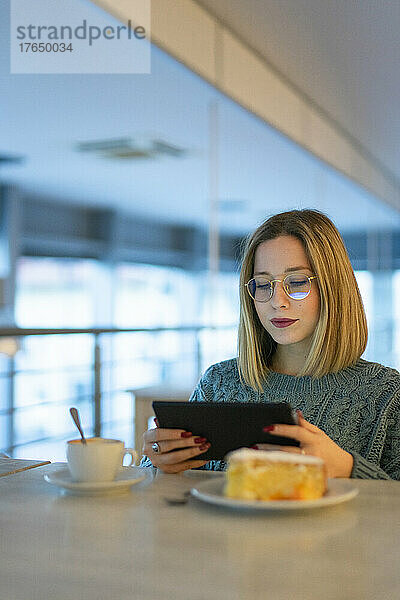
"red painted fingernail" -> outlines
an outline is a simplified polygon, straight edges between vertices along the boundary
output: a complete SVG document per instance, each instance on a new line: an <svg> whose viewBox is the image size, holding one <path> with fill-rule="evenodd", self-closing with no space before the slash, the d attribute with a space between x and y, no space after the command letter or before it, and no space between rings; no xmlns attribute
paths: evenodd
<svg viewBox="0 0 400 600"><path fill-rule="evenodd" d="M274 430L274 425L268 425L270 426L263 427L263 432L269 432Z"/></svg>
<svg viewBox="0 0 400 600"><path fill-rule="evenodd" d="M302 418L304 418L302 411L299 409L297 409L297 414Z"/></svg>
<svg viewBox="0 0 400 600"><path fill-rule="evenodd" d="M257 445L253 445L249 448L256 450L258 450L259 449Z"/></svg>
<svg viewBox="0 0 400 600"><path fill-rule="evenodd" d="M192 432L189 432L185 431L181 433L181 437L184 438L188 438L192 436Z"/></svg>
<svg viewBox="0 0 400 600"><path fill-rule="evenodd" d="M194 439L194 442L197 443L203 443L207 441L207 438L202 437L198 437Z"/></svg>
<svg viewBox="0 0 400 600"><path fill-rule="evenodd" d="M154 419L154 420L156 427L159 427L159 423L157 418Z"/></svg>
<svg viewBox="0 0 400 600"><path fill-rule="evenodd" d="M205 444L204 444L198 448L202 451L206 450L212 445L209 443Z"/></svg>

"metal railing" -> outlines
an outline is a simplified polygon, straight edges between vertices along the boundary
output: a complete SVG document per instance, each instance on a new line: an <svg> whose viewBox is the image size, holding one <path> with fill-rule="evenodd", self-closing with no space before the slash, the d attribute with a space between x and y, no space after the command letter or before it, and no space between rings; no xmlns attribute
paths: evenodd
<svg viewBox="0 0 400 600"><path fill-rule="evenodd" d="M41 435L37 433L29 438L29 432L22 440L19 432L21 422L25 428L30 421L39 421L56 407L78 405L88 408L87 420L91 420L91 434L101 436L105 420L103 404L107 396L111 407L113 398L120 398L128 389L156 385L181 383L181 378L186 376L185 385L194 385L204 368L213 362L234 356L236 349L236 326L198 326L139 328L108 328L40 329L0 328L0 344L6 337L16 341L19 349L13 356L2 355L0 362L0 384L2 391L0 405L0 449L13 456L18 448L41 442L45 443L65 439L73 431L69 422L62 431L51 434L44 428ZM69 339L80 340L79 348L87 346L86 361L71 362L49 343L55 335L63 345ZM56 399L58 390L57 381L73 382L58 386L66 389L65 397ZM132 377L118 376L132 368ZM55 353L61 361L60 365L52 363ZM34 388L38 380L45 391L40 388L40 393ZM111 384L111 389L104 389L107 376ZM41 338L43 348L31 341ZM53 382L47 391L46 386L49 381ZM124 336L129 336L128 344ZM78 394L72 393L79 388ZM29 417L21 418L25 413Z"/></svg>

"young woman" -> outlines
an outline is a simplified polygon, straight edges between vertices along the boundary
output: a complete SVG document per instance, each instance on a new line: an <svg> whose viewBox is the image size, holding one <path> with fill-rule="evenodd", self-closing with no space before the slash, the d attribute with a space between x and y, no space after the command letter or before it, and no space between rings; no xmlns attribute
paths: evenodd
<svg viewBox="0 0 400 600"><path fill-rule="evenodd" d="M328 477L344 477L400 480L400 375L396 370L361 359L367 343L367 325L360 293L342 238L334 225L323 213L313 210L295 210L275 215L266 221L249 237L245 249L240 278L240 320L238 338L238 357L212 366L206 371L191 396L191 401L288 402L298 411L299 425L276 424L269 433L294 438L300 442L300 447L270 446L275 450L318 456L326 462ZM176 473L190 468L225 469L224 461L203 461L200 455L209 448L208 441L185 431L156 428L144 433L144 465L153 465L168 473Z"/></svg>

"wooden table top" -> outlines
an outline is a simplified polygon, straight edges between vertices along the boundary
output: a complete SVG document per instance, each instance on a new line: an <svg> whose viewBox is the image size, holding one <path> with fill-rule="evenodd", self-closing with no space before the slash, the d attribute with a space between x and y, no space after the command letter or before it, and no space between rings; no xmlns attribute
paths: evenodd
<svg viewBox="0 0 400 600"><path fill-rule="evenodd" d="M64 465L52 464L0 479L0 523L2 558L0 562L0 600L42 600L46 598L92 600L266 600L393 600L400 597L400 482L352 480L361 492L356 498L344 504L300 512L246 512L210 505L191 498L186 505L170 506L163 497L181 493L196 484L200 478L222 476L197 472L191 476L162 474L150 468L149 474L158 473L155 477L133 487L129 493L120 496L80 497L65 494L42 479L44 474Z"/></svg>
<svg viewBox="0 0 400 600"><path fill-rule="evenodd" d="M167 400L165 401L177 400L181 401L188 400L196 384L192 386L172 386L168 385L160 386L151 386L133 389L127 389L126 391L134 395L139 400Z"/></svg>

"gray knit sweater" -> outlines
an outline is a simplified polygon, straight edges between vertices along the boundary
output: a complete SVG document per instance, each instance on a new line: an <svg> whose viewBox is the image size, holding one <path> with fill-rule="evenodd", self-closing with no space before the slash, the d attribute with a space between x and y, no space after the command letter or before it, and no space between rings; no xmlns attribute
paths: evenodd
<svg viewBox="0 0 400 600"><path fill-rule="evenodd" d="M313 380L310 376L300 377L270 372L262 393L256 391L240 382L236 359L231 359L211 366L202 377L192 394L190 401L237 402L270 402L285 401L290 403L293 408L301 410L306 420L320 428L342 448L353 455L354 461L351 477L365 479L391 479L400 480L400 375L398 371L378 364L359 359L355 365ZM226 468L224 461L211 461L205 465L204 469L221 470ZM146 457L142 462L143 467L152 464Z"/></svg>

